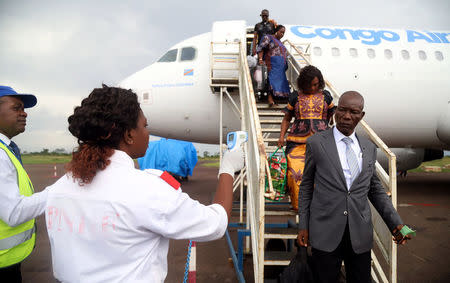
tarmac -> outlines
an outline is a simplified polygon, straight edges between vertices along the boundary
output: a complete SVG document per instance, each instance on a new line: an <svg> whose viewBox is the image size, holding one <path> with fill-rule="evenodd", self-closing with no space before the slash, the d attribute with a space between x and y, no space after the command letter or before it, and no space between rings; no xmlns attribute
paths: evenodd
<svg viewBox="0 0 450 283"><path fill-rule="evenodd" d="M398 210L404 222L417 231L417 237L404 246L398 247L398 282L450 282L450 243L449 239L450 215L450 173L410 173L406 177L398 179ZM197 244L196 277L197 282L238 282L226 240L223 238L215 241ZM52 272L51 252L45 225L45 217L41 216L37 218L37 240L35 249L32 253L22 264L23 283L55 282ZM200 164L195 167L193 176L187 181L182 182L182 189L193 198L204 204L211 204L217 184L217 168L204 167ZM171 240L168 256L168 274L165 282L183 282L184 272L187 254L188 240ZM54 176L54 164L47 165L24 165L34 185L36 191L40 191L57 180ZM247 282L252 282L253 278L252 260L249 255L245 260L244 269L244 276ZM56 165L58 178L64 173L64 164ZM237 241L236 234L231 232L231 236L235 246Z"/></svg>

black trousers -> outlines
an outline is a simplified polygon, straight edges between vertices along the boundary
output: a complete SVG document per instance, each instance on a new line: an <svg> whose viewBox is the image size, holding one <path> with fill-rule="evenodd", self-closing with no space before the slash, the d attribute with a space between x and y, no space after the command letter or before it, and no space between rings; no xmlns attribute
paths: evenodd
<svg viewBox="0 0 450 283"><path fill-rule="evenodd" d="M4 268L0 268L0 282L17 283L22 283L21 268L21 263L18 263Z"/></svg>
<svg viewBox="0 0 450 283"><path fill-rule="evenodd" d="M343 260L345 265L346 279L347 283L371 283L371 250L357 255L352 249L349 230L347 225L342 240L336 249L331 252L327 252L312 248L312 262L315 282L333 283L338 282L341 266Z"/></svg>

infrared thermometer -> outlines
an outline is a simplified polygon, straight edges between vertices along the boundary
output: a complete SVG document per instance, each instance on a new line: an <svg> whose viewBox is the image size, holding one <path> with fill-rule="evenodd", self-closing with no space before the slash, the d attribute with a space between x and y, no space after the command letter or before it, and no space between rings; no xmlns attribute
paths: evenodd
<svg viewBox="0 0 450 283"><path fill-rule="evenodd" d="M234 131L236 132L231 132L227 134L227 147L229 151L233 151L239 148L242 144L248 140L248 136L247 132L243 131Z"/></svg>

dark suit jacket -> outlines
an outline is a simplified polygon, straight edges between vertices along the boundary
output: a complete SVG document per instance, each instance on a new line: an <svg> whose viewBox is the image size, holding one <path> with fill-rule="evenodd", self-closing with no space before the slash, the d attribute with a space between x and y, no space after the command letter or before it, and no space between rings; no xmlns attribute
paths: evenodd
<svg viewBox="0 0 450 283"><path fill-rule="evenodd" d="M345 228L348 222L352 248L358 254L371 250L373 242L373 230L369 200L380 214L390 231L403 222L402 221L376 175L375 165L376 159L376 146L366 138L357 136L362 152L362 167L361 172L356 178L348 191L333 133L332 128L314 135L307 140L305 167L299 193L299 229L308 229L310 243L315 249L330 252L336 249L342 238Z"/></svg>

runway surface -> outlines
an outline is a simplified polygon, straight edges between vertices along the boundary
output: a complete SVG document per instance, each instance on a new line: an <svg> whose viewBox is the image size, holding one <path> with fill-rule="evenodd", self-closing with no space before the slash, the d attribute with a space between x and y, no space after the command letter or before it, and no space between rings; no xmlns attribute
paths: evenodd
<svg viewBox="0 0 450 283"><path fill-rule="evenodd" d="M450 243L449 239L450 225L450 173L413 173L404 178L400 178L398 184L398 210L405 223L417 230L417 237L406 245L398 248L398 282L450 282ZM197 282L237 282L226 241L222 239L206 243L197 243ZM22 264L23 283L29 283L54 282L51 265L51 253L45 226L45 216L40 216L37 221L37 240L35 250ZM182 182L182 189L193 198L205 204L211 204L217 184L217 168L210 168L197 165L193 176L186 182ZM171 244L168 256L168 275L165 282L182 282L186 260L188 240L173 240ZM40 191L47 186L55 182L53 165L26 165L25 167L30 176L36 191ZM247 257L244 274L248 283L252 277L251 258ZM57 175L61 176L64 172L63 165L59 164L57 168ZM235 234L231 233L234 242L236 242Z"/></svg>

